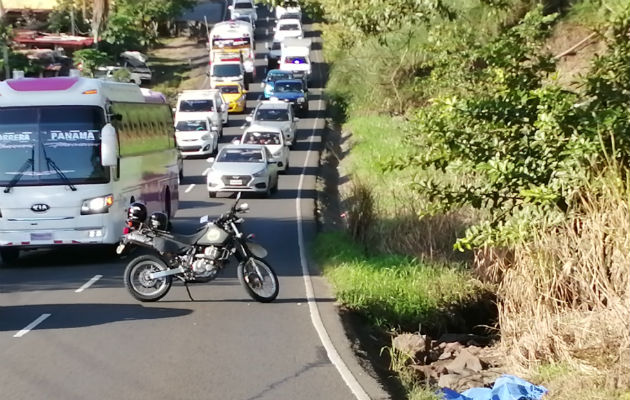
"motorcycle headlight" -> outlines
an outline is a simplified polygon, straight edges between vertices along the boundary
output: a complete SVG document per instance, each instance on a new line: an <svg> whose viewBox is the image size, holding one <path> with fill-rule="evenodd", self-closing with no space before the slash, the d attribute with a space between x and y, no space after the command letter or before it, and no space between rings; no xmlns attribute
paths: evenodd
<svg viewBox="0 0 630 400"><path fill-rule="evenodd" d="M88 199L83 201L81 208L81 215L98 214L103 213L107 213L109 209L113 204L113 195L110 195Z"/></svg>
<svg viewBox="0 0 630 400"><path fill-rule="evenodd" d="M261 170L253 174L254 177L261 177L265 175L266 169L261 169Z"/></svg>
<svg viewBox="0 0 630 400"><path fill-rule="evenodd" d="M301 97L297 99L297 102L300 103L304 103L305 101L306 100L302 97Z"/></svg>

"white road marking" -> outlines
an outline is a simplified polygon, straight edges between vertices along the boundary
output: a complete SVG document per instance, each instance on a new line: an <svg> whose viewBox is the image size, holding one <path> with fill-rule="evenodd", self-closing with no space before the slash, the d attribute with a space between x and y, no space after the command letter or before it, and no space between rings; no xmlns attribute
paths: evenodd
<svg viewBox="0 0 630 400"><path fill-rule="evenodd" d="M75 293L80 293L84 291L84 290L88 288L104 276L101 275L96 275L93 277L87 282L82 286L79 289L75 290Z"/></svg>
<svg viewBox="0 0 630 400"><path fill-rule="evenodd" d="M204 176L208 174L210 170L210 168L208 168L204 170L202 174L203 176L204 174Z"/></svg>
<svg viewBox="0 0 630 400"><path fill-rule="evenodd" d="M370 398L343 360L335 348L325 327L323 324L314 293L313 285L308 268L308 264L305 250L303 227L303 218L300 203L303 184L307 166L312 150L313 141L319 117L315 119L311 135L309 139L309 144L298 185L296 201L297 233L300 260L306 293L306 297L310 313L312 323L317 333L322 344L326 350L328 357L339 373L346 384L352 392L357 400L370 400ZM321 70L317 69L320 82L322 84L322 77ZM320 98L318 101L321 109L323 102Z"/></svg>
<svg viewBox="0 0 630 400"><path fill-rule="evenodd" d="M191 184L187 189L186 187L185 193L188 193L193 190L193 188L197 185L195 184Z"/></svg>
<svg viewBox="0 0 630 400"><path fill-rule="evenodd" d="M46 314L43 314L31 323L14 335L13 337L18 338L22 337L23 336L29 332L46 319L52 315L48 313L44 313Z"/></svg>

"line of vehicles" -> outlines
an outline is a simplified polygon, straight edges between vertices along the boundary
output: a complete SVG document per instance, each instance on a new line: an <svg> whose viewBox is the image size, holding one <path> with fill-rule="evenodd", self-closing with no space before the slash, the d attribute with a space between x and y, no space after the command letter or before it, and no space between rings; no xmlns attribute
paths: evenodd
<svg viewBox="0 0 630 400"><path fill-rule="evenodd" d="M0 256L3 262L12 262L18 258L22 250L63 245L114 244L119 240L130 203L143 202L149 214L162 213L169 219L177 212L179 204L179 185L183 175L183 156L213 156L206 187L211 198L222 192L254 192L269 194L278 187L278 174L289 169L289 148L295 141L298 118L295 113L308 111L308 82L311 70L271 69L263 81L265 100L261 101L247 119L250 125L236 143L226 145L218 152L218 144L230 113L245 113L247 91L246 74L254 72L253 28L239 30L243 36L228 38L225 32L233 33L232 24L247 23L231 21L218 24L209 36L209 59L221 63L237 63L243 73L212 82L210 89L181 92L174 111L163 95L133 84L75 76L48 78L21 78L0 82ZM234 11L246 9L237 5L246 0L233 0Z"/></svg>
<svg viewBox="0 0 630 400"><path fill-rule="evenodd" d="M295 141L299 115L306 115L309 110L308 83L312 73L310 57L311 41L304 38L301 21L301 9L297 3L289 2L276 8L276 25L274 29L274 43L278 43L281 49L278 62L269 69L261 84L264 98L246 119L249 125L240 138L219 150L218 145L224 126L229 120L229 113L242 113L246 111L246 93L255 78L254 29L257 17L256 8L252 0L234 0L230 6L231 19L216 24L208 34L210 89L184 91L179 96L175 111L176 139L183 156L216 156L209 159L212 164L207 175L207 191L211 198L222 192L255 192L268 196L278 188L278 174L286 172L289 167L289 149Z"/></svg>

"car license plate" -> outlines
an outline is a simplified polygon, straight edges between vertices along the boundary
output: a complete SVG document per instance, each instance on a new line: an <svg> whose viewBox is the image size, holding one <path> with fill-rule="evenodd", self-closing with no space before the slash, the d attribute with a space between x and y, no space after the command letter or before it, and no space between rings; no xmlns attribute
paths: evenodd
<svg viewBox="0 0 630 400"><path fill-rule="evenodd" d="M46 241L54 239L52 233L30 233L31 241L42 241L46 240Z"/></svg>
<svg viewBox="0 0 630 400"><path fill-rule="evenodd" d="M232 179L229 181L231 186L239 186L243 185L243 184L242 180L236 180Z"/></svg>

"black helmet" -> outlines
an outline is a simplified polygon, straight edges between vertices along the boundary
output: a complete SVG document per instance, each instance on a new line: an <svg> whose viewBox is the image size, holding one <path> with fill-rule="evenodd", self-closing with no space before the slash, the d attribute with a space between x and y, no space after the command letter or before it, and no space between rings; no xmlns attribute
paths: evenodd
<svg viewBox="0 0 630 400"><path fill-rule="evenodd" d="M168 216L165 214L161 212L156 212L152 214L151 215L149 221L149 225L152 229L164 231L167 230L168 224Z"/></svg>
<svg viewBox="0 0 630 400"><path fill-rule="evenodd" d="M146 206L142 203L138 202L134 202L129 206L127 214L127 221L132 224L130 225L137 226L141 224L145 222L147 217L147 210Z"/></svg>

